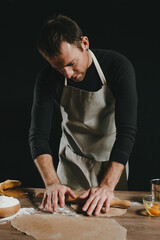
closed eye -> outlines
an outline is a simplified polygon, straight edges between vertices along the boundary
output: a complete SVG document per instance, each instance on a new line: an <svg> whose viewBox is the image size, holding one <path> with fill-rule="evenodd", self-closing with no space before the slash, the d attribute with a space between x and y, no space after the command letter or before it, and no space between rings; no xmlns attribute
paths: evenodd
<svg viewBox="0 0 160 240"><path fill-rule="evenodd" d="M77 61L72 61L74 62L71 62L65 66L66 67L70 66L74 66L76 62ZM63 67L61 68L54 68L57 70L62 70L63 68Z"/></svg>
<svg viewBox="0 0 160 240"><path fill-rule="evenodd" d="M73 66L75 63L75 61L72 62L66 65L67 66Z"/></svg>

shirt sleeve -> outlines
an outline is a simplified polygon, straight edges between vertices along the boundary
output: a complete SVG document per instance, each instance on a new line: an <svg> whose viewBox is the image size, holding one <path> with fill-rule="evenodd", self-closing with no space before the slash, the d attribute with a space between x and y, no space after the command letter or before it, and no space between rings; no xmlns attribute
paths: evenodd
<svg viewBox="0 0 160 240"><path fill-rule="evenodd" d="M135 72L133 67L131 63L128 59L123 56L119 55L116 61L114 61L112 70L114 69L110 75L111 78L110 87L115 98L115 113L116 135L116 139L110 155L110 161L115 161L126 165L127 161L128 161L133 148L136 136L137 128L137 100L136 81Z"/></svg>
<svg viewBox="0 0 160 240"><path fill-rule="evenodd" d="M44 154L48 154L52 155L52 154L49 143L50 133L52 125L53 119L53 112L56 99L56 95L57 85L56 80L52 79L52 81L50 81L51 77L50 75L51 75L49 71L43 71L45 72L39 74L36 80L34 88L34 96L32 108L31 113L31 122L29 132L29 141L31 154L33 159L36 159L39 155Z"/></svg>

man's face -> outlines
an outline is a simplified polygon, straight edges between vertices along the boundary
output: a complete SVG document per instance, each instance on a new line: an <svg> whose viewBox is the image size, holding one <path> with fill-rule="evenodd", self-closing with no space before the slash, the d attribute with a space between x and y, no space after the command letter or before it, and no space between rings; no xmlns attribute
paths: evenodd
<svg viewBox="0 0 160 240"><path fill-rule="evenodd" d="M87 69L90 65L92 61L92 59L88 51L89 45L88 39L87 37L83 37L81 42L82 50L75 45L74 44L70 44L67 42L62 42L61 47L61 53L53 58L46 58L52 67L68 78L76 82L79 82L83 80L85 76Z"/></svg>

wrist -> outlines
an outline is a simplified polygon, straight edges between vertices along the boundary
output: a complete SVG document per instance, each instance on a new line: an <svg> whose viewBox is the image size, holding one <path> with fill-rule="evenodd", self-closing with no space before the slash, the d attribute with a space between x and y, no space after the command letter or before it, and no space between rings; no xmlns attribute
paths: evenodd
<svg viewBox="0 0 160 240"><path fill-rule="evenodd" d="M99 186L101 188L105 187L109 190L107 191L113 192L116 186L116 184L110 183L109 184L109 180L107 183L107 181L103 182L105 181L102 181Z"/></svg>
<svg viewBox="0 0 160 240"><path fill-rule="evenodd" d="M56 183L60 183L60 181L56 172L54 168L52 156L48 154L44 154L39 156L38 155L37 159L34 160L37 167L44 182L46 188Z"/></svg>
<svg viewBox="0 0 160 240"><path fill-rule="evenodd" d="M56 181L49 181L47 182L46 180L45 185L45 187L48 188L51 186L58 184L61 184L60 181L56 180L58 181L54 180Z"/></svg>

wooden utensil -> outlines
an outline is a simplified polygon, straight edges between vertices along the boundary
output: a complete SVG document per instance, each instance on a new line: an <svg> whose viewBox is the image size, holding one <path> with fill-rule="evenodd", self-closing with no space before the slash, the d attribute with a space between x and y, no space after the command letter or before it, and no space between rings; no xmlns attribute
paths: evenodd
<svg viewBox="0 0 160 240"><path fill-rule="evenodd" d="M15 214L19 211L20 207L20 203L19 203L15 205L10 207L0 208L0 218L8 217Z"/></svg>
<svg viewBox="0 0 160 240"><path fill-rule="evenodd" d="M5 181L0 183L0 190L1 192L7 189L9 189L17 187L21 185L21 182L17 180L7 180Z"/></svg>
<svg viewBox="0 0 160 240"><path fill-rule="evenodd" d="M0 195L2 195L16 198L23 197L27 197L28 195L29 194L23 191L23 190L18 188L21 184L21 182L17 180L7 180L5 181L0 183Z"/></svg>
<svg viewBox="0 0 160 240"><path fill-rule="evenodd" d="M127 208L131 206L131 202L128 200L118 200L112 199L110 205L111 206L117 206ZM84 204L86 201L86 199L80 199L79 196L75 196L77 197L75 199L69 196L66 197L66 202L78 204Z"/></svg>

